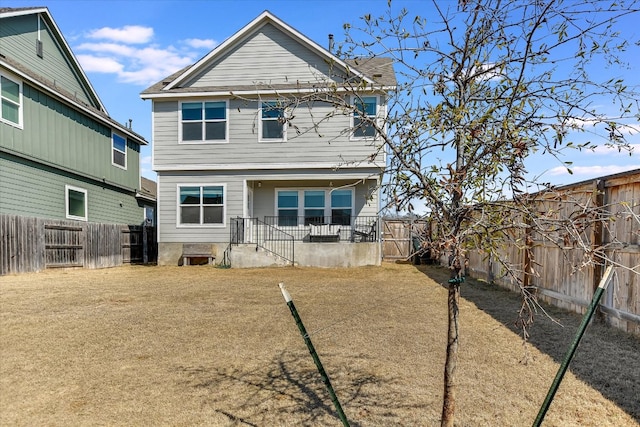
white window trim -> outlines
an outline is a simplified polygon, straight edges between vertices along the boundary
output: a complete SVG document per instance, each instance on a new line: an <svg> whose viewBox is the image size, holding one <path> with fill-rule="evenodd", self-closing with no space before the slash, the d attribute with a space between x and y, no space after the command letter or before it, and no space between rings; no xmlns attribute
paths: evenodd
<svg viewBox="0 0 640 427"><path fill-rule="evenodd" d="M23 89L23 84L22 80L9 74L0 71L0 76L5 78L13 82L18 84L19 88L19 94L18 117L18 123L13 122L2 118L1 109L0 105L0 122L2 122L17 128L19 129L23 129L23 112L24 108ZM2 101L1 92L0 94L0 102ZM14 101L6 100L12 103Z"/></svg>
<svg viewBox="0 0 640 427"><path fill-rule="evenodd" d="M357 97L353 96L351 97L352 103L355 106L356 101L360 98L376 97L376 102L375 123L379 126L382 118L384 118L385 108L381 104L381 96L372 94L364 94ZM355 122L355 110L350 115L350 140L355 141L369 141L378 140L380 137L376 131L375 137L359 137L355 136L354 132Z"/></svg>
<svg viewBox="0 0 640 427"><path fill-rule="evenodd" d="M283 125L283 138L263 138L263 126L262 107L263 103L276 103L279 101L275 99L262 99L258 101L258 112L257 116L258 124L258 129L259 133L258 142L269 143L287 142L287 126L286 121ZM283 107L283 113L286 118L287 115L287 109Z"/></svg>
<svg viewBox="0 0 640 427"><path fill-rule="evenodd" d="M198 99L193 99L189 100L183 100L179 102L178 119L179 124L178 129L178 144L183 145L224 144L229 143L229 100L209 99L202 100ZM225 140L208 140L204 139L206 137L205 126L206 121L203 115L203 121L202 119L203 127L202 132L203 138L202 140L193 140L183 141L183 136L182 103L194 103L199 102L203 104L207 102L225 102Z"/></svg>
<svg viewBox="0 0 640 427"><path fill-rule="evenodd" d="M351 191L351 201L352 219L356 217L355 212L355 188L341 188L319 187L275 187L274 212L274 216L279 217L278 198L278 193L281 191L298 191L298 219L305 217L304 194L305 191L325 191L325 196L324 217L332 217L331 193L335 190L347 190Z"/></svg>
<svg viewBox="0 0 640 427"><path fill-rule="evenodd" d="M225 228L226 226L227 198L228 196L226 183L180 183L176 185L176 228ZM221 186L223 189L223 201L222 208L223 206L222 224L185 224L181 223L180 198L180 187L209 187L211 186ZM201 203L199 206L202 207Z"/></svg>
<svg viewBox="0 0 640 427"><path fill-rule="evenodd" d="M88 197L87 190L82 188L77 187L68 185L65 185L65 217L68 219L84 221L88 221ZM71 190L85 194L84 195L84 208L85 216L81 217L69 214L69 190Z"/></svg>
<svg viewBox="0 0 640 427"><path fill-rule="evenodd" d="M112 145L111 158L112 162L111 162L113 166L126 170L127 170L128 159L127 150L128 146L128 142L126 136L124 136L118 133L112 131L111 141ZM125 151L123 152L117 149L116 149L114 141L114 135L116 135L125 140ZM114 161L114 151L117 151L124 154L124 166L116 163Z"/></svg>

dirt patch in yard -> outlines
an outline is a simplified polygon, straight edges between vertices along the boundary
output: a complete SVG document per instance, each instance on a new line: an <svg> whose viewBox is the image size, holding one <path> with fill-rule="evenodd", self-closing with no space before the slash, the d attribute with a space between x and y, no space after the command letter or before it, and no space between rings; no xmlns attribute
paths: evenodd
<svg viewBox="0 0 640 427"><path fill-rule="evenodd" d="M99 270L69 270L0 277L0 425L106 425L325 426L341 425L277 284L286 283L352 426L439 426L446 326L446 289L430 278L443 281L447 274L437 268L387 264L381 267L349 269L305 269L294 268L227 270L208 267L150 267L136 266ZM512 326L519 306L517 295L471 280L462 289L457 425L464 426L511 426L532 424L581 317L550 309L564 327L539 317L527 349ZM636 426L640 420L640 340L595 323L589 329L546 417L545 426Z"/></svg>

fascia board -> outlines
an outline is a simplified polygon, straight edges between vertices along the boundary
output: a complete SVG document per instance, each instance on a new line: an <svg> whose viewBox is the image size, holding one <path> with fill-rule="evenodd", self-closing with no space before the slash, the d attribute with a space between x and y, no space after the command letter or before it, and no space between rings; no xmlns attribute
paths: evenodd
<svg viewBox="0 0 640 427"><path fill-rule="evenodd" d="M296 89L286 90L282 89L274 90L229 91L228 90L222 91L183 92L140 94L141 99L174 98L208 97L219 96L226 96L230 97L237 96L265 95L269 96L283 94L283 93L290 94L300 93L301 94L320 92L317 88L311 88L307 89ZM382 91L386 92L395 90L397 86L385 86L377 87L373 86L368 89L360 91L358 92L378 92ZM346 94L355 92L352 90L338 87L337 92Z"/></svg>

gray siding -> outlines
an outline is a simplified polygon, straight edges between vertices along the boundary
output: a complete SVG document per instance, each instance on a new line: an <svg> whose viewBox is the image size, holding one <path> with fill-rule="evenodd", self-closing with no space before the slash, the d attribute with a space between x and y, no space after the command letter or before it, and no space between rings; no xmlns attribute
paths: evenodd
<svg viewBox="0 0 640 427"><path fill-rule="evenodd" d="M228 86L250 86L258 84L266 85L298 82L303 83L325 81L330 79L331 70L324 59L277 29L272 24L267 24L238 44L232 49L214 62L205 70L184 86L191 87Z"/></svg>
<svg viewBox="0 0 640 427"><path fill-rule="evenodd" d="M0 53L17 62L41 76L46 78L76 97L81 101L97 108L98 107L89 96L86 87L80 82L78 72L74 68L61 48L50 29L38 15L34 14L1 19L3 20L0 26ZM40 38L43 44L43 58L38 57L36 53L36 47L38 20L40 20Z"/></svg>
<svg viewBox="0 0 640 427"><path fill-rule="evenodd" d="M327 180L297 180L287 181L261 181L261 188L254 188L254 217L261 218L265 216L273 216L277 215L276 208L276 190L284 188L301 189L325 189L330 187L330 181L334 188L348 186L354 182L354 180L341 180L337 179ZM363 183L359 183L353 187L343 187L355 189L354 200L354 216L378 216L378 206L377 191L374 192L372 198L369 189L376 187L376 180L370 180Z"/></svg>
<svg viewBox="0 0 640 427"><path fill-rule="evenodd" d="M112 153L111 130L107 127L27 84L23 84L23 130L0 122L0 147L37 159L101 179L134 189L139 187L139 144L129 141L127 151L127 170L112 165Z"/></svg>
<svg viewBox="0 0 640 427"><path fill-rule="evenodd" d="M88 212L88 222L129 224L137 225L142 223L144 218L143 208L139 206L135 197L135 193L120 191L108 186L102 186L92 181L12 156L0 152L0 214L13 214L17 215L58 219L65 219L65 185L69 185L87 190Z"/></svg>
<svg viewBox="0 0 640 427"><path fill-rule="evenodd" d="M254 163L263 165L289 163L302 167L306 164L323 163L335 166L343 165L347 162L365 162L375 150L372 141L350 140L348 131L350 124L350 116L338 114L328 120L322 120L333 111L330 105L317 102L311 107L302 104L294 112L295 116L289 129L286 142L259 142L258 133L258 101L230 100L229 111L229 142L212 144L180 144L178 140L180 122L178 101L154 101L154 164L157 169L169 168L186 169L199 166L205 169L211 169L220 164L241 164ZM377 160L382 163L384 155L380 154Z"/></svg>
<svg viewBox="0 0 640 427"><path fill-rule="evenodd" d="M243 217L245 205L245 179L249 185L253 185L254 197L254 217L260 218L275 215L275 188L328 188L330 181L335 187L355 183L362 178L362 172L351 170L328 172L295 170L290 173L271 173L266 171L205 172L160 173L158 180L158 243L183 243L187 242L200 243L224 243L229 241L229 218ZM192 184L196 185L213 184L226 184L225 202L226 206L225 227L177 227L177 188L178 184ZM378 214L378 191L370 192L375 188L376 180L372 179L356 185L354 205L355 214L359 216L374 216ZM258 181L262 182L260 188L253 184Z"/></svg>
<svg viewBox="0 0 640 427"><path fill-rule="evenodd" d="M243 206L244 177L237 175L218 175L207 173L184 173L182 174L166 174L158 177L158 242L192 242L196 243L219 242L229 242L229 217L242 216ZM226 191L224 195L225 203L225 227L177 227L177 186L180 184L206 185L221 184L226 184Z"/></svg>

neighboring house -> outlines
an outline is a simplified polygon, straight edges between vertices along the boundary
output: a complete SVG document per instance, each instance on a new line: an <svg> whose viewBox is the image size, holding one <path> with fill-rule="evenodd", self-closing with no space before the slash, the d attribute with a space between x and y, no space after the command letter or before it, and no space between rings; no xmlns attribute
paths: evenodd
<svg viewBox="0 0 640 427"><path fill-rule="evenodd" d="M1 101L0 124L0 214L106 223L142 224L145 219L144 206L155 206L153 198L141 192L139 158L141 145L147 145L146 141L128 127L111 119L46 7L34 8L0 8L0 85Z"/></svg>
<svg viewBox="0 0 640 427"><path fill-rule="evenodd" d="M373 126L358 125L363 119L351 109L336 109L332 104L315 100L290 107L303 97L333 87L339 93L346 84L365 88L352 99L362 113L382 120L386 114L385 93L396 85L391 59L384 58L344 61L300 33L266 11L200 60L143 91L140 97L152 100L153 136L153 167L158 175L158 222L159 264L177 264L196 245L200 253L211 250L217 263L230 262L233 267L294 263L298 265L347 266L379 264L381 260L378 216L380 201L380 182L386 160ZM269 258L260 253L271 253Z"/></svg>

